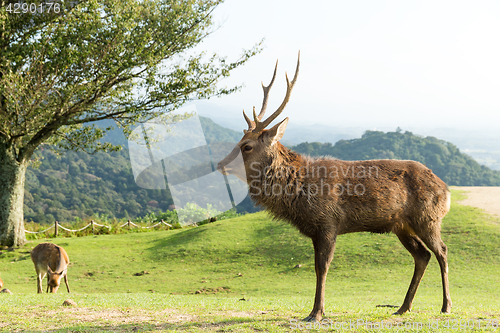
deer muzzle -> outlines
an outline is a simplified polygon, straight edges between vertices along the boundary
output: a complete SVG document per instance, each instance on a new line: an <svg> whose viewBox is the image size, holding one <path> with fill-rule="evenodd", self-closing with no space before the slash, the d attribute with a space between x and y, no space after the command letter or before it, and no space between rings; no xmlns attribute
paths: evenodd
<svg viewBox="0 0 500 333"><path fill-rule="evenodd" d="M217 164L217 170L221 173L225 175L227 175L231 174L232 169L231 164L237 158L240 153L240 149L237 145L226 157Z"/></svg>

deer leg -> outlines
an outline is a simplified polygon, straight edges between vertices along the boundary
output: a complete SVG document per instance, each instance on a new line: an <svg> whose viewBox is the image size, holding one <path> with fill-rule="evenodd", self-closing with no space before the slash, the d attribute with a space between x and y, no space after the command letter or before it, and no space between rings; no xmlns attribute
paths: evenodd
<svg viewBox="0 0 500 333"><path fill-rule="evenodd" d="M452 305L450 293L449 288L448 273L447 254L447 247L441 239L439 231L437 233L429 234L425 237L422 237L422 240L435 255L440 266L442 280L443 292L443 303L442 307L441 312L446 313L450 313Z"/></svg>
<svg viewBox="0 0 500 333"><path fill-rule="evenodd" d="M49 289L50 288L50 292L52 292L52 288L50 286L49 288L49 278L49 274L47 274L47 291L45 292L49 293Z"/></svg>
<svg viewBox="0 0 500 333"><path fill-rule="evenodd" d="M313 243L315 254L315 267L317 279L316 286L316 291L314 305L313 309L308 317L305 318L304 321L320 321L324 313L325 284L328 271L331 262L333 258L336 238L335 236L332 241L325 238L313 239Z"/></svg>
<svg viewBox="0 0 500 333"><path fill-rule="evenodd" d="M65 282L67 289L68 293L70 293L70 290L68 282L67 273L64 277Z"/></svg>
<svg viewBox="0 0 500 333"><path fill-rule="evenodd" d="M37 293L43 293L42 286L43 277L41 273L37 273Z"/></svg>
<svg viewBox="0 0 500 333"><path fill-rule="evenodd" d="M414 273L408 290L403 303L399 310L393 314L402 314L411 310L411 308L414 297L429 261L430 261L431 254L425 247L420 239L416 236L410 235L407 231L401 230L396 233L399 239L406 249L410 252L414 259L415 264Z"/></svg>

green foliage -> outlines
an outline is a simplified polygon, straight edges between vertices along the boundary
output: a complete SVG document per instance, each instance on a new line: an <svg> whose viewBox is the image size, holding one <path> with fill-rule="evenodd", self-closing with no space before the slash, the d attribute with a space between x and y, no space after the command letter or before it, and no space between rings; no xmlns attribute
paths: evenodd
<svg viewBox="0 0 500 333"><path fill-rule="evenodd" d="M366 131L360 139L341 140L334 144L328 143L303 143L291 148L295 151L313 156L320 156L329 155L344 160L394 159L419 161L431 169L438 176L449 185L466 186L500 186L500 173L478 164L474 159L463 153L453 144L433 137L423 137L415 135L408 131L404 133L400 131L384 133L379 131Z"/></svg>
<svg viewBox="0 0 500 333"><path fill-rule="evenodd" d="M99 152L92 156L82 152L75 152L67 151L59 157L50 150L46 149L37 154L43 157L43 161L38 169L29 168L26 173L25 196L25 219L41 223L51 223L54 219L63 222L73 221L76 217L84 219L99 215L106 214L111 218L134 218L162 210L166 211L173 202L169 194L160 190L145 190L136 185L131 171L130 162L127 150L109 153ZM54 218L49 220L48 214L52 214Z"/></svg>
<svg viewBox="0 0 500 333"><path fill-rule="evenodd" d="M160 230L179 229L194 224L201 225L240 216L234 208L230 210L222 213L215 210L208 204L206 210L194 204L187 204L186 207L177 211L164 211L152 212L142 217L138 217L132 220L125 218L119 219L111 218L106 214L95 214L90 218L82 219L76 216L73 222L67 223L58 222L63 227L74 231L69 231L59 228L59 237L79 237L92 235L119 234L144 232L148 232ZM55 237L54 224L49 225L32 222L26 223L26 230L36 233L27 233L27 239L31 240ZM91 228L91 221L95 222L94 229ZM164 222L172 226L157 223ZM180 220L178 216L182 216ZM129 225L129 221L133 223Z"/></svg>
<svg viewBox="0 0 500 333"><path fill-rule="evenodd" d="M185 208L181 208L177 209L177 214L179 217L179 222L181 225L190 224L209 219L211 216L215 216L221 214L217 210L213 209L209 203L206 209L202 208L195 204L191 203L187 203Z"/></svg>

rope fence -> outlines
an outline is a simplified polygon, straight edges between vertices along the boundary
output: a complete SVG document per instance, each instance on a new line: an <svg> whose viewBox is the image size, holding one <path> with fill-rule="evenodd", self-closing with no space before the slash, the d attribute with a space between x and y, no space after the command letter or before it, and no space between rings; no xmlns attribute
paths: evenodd
<svg viewBox="0 0 500 333"><path fill-rule="evenodd" d="M163 224L169 227L171 227L173 226L167 223L162 219L161 221L156 224L152 226L146 227L139 226L136 224L130 221L130 220L121 226L119 227L123 227L127 225L128 225L129 229L131 225L139 228L148 229L156 227L159 225Z"/></svg>
<svg viewBox="0 0 500 333"><path fill-rule="evenodd" d="M53 225L46 229L41 231L36 232L27 230L24 232L31 234L39 234L44 233L48 231L53 228L55 229L54 234L56 238L59 234L59 228L60 228L68 232L79 232L87 229L88 228L92 228L92 233L95 234L95 226L101 227L105 227L111 230L111 226L102 225L94 222L94 220L90 220L92 221L86 226L82 228L74 230L63 227L58 221L55 221ZM156 227L163 224L170 228L173 226L162 219L161 221L156 224L152 226L147 227L143 227L136 224L129 220L124 224L118 227L122 228L126 226L130 229L134 227L145 229L155 228Z"/></svg>
<svg viewBox="0 0 500 333"><path fill-rule="evenodd" d="M53 225L48 228L42 231L34 232L26 230L24 231L31 234L36 234L43 233L51 229L52 228L54 228L54 225Z"/></svg>

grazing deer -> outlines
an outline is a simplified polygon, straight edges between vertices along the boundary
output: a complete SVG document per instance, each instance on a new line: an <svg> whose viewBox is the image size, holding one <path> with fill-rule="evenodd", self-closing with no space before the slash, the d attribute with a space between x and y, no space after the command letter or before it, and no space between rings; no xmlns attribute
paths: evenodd
<svg viewBox="0 0 500 333"><path fill-rule="evenodd" d="M34 264L37 275L37 292L42 294L42 281L47 273L47 292L56 293L60 285L61 278L64 278L68 293L70 293L67 276L67 270L69 263L69 258L65 250L61 247L51 243L39 243L31 252L31 257Z"/></svg>
<svg viewBox="0 0 500 333"><path fill-rule="evenodd" d="M449 290L447 256L447 248L440 237L441 221L450 209L450 194L445 183L422 164L414 161L387 160L345 161L327 157L313 158L296 153L283 146L279 141L283 136L288 121L288 117L269 129L265 129L283 110L288 102L299 72L300 52L295 74L291 83L286 75L287 89L283 102L269 118L263 120L270 89L276 77L277 63L269 86L263 86L264 96L261 110L258 116L253 109L253 121L243 112L248 127L243 137L230 154L218 164L218 170L224 174L233 174L248 184L250 196L256 204L262 206L276 218L288 221L302 233L312 239L315 255L315 267L317 278L314 306L306 321L319 321L324 313L324 302L326 277L334 252L337 235L365 231L375 233L393 232L414 258L415 265L413 277L402 305L395 314L402 314L410 310L415 294L431 256L425 245L435 254L440 266L443 290L443 303L441 312L449 313L452 305Z"/></svg>

